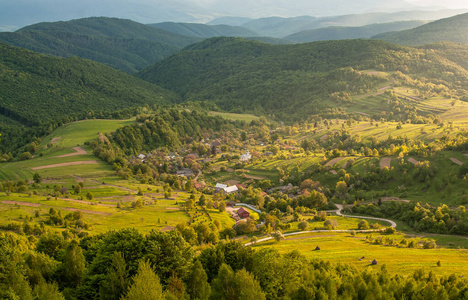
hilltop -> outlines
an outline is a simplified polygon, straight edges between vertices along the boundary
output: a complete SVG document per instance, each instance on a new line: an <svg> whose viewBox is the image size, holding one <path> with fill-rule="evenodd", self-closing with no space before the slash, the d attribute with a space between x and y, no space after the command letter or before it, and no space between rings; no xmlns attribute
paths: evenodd
<svg viewBox="0 0 468 300"><path fill-rule="evenodd" d="M182 51L140 72L139 77L178 93L187 101L212 101L222 108L232 112L253 112L277 117L281 120L292 120L300 118L306 118L312 114L323 113L328 108L344 107L344 103L358 111L363 111L352 101L347 101L354 95L368 96L387 86L392 84L392 72L398 72L407 84L424 86L430 90L437 84L451 90L452 94L462 96L466 94L466 84L468 80L468 73L466 69L429 50L406 47L375 40L343 40L291 45L268 45L260 42L229 38L213 38L188 47ZM369 69L387 72L381 75L377 72L365 72Z"/></svg>
<svg viewBox="0 0 468 300"><path fill-rule="evenodd" d="M155 62L176 52L187 45L200 41L200 38L184 36L141 24L130 20L100 17L95 17L62 22L39 23L25 27L15 32L6 32L0 33L0 41L11 45L25 48L38 52L64 57L76 56L97 61L129 73L133 73Z"/></svg>
<svg viewBox="0 0 468 300"><path fill-rule="evenodd" d="M395 43L407 45L420 45L444 41L448 41L458 43L468 43L468 13L464 13L456 16L435 21L415 28L397 32L382 33L373 37L375 39L379 39Z"/></svg>

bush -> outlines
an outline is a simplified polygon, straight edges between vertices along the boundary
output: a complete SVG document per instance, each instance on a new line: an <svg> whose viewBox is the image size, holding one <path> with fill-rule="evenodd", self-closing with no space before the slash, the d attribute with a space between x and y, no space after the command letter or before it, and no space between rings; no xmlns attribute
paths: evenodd
<svg viewBox="0 0 468 300"><path fill-rule="evenodd" d="M329 219L324 222L324 227L330 230L336 228L338 225L338 223L336 219Z"/></svg>
<svg viewBox="0 0 468 300"><path fill-rule="evenodd" d="M365 230L369 229L369 225L367 221L365 220L363 220L359 222L358 225L358 229L361 230Z"/></svg>
<svg viewBox="0 0 468 300"><path fill-rule="evenodd" d="M307 230L309 226L309 223L305 221L303 221L298 224L298 229L302 231Z"/></svg>

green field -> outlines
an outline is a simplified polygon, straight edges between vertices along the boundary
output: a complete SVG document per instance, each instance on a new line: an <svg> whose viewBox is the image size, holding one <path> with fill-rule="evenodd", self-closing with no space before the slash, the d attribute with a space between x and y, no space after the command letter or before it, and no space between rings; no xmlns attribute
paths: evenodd
<svg viewBox="0 0 468 300"><path fill-rule="evenodd" d="M283 253L298 250L309 259L315 259L326 260L336 263L346 263L355 266L359 269L364 270L370 267L370 262L376 258L378 265L371 268L380 268L381 264L385 264L391 273L397 273L405 276L410 274L414 271L423 268L427 272L432 271L438 275L446 275L454 273L467 276L468 274L468 254L466 250L448 249L443 248L435 249L423 249L401 248L394 246L384 246L371 244L365 241L366 234L358 234L354 237L345 233L317 233L286 237L286 239L279 242L271 241L262 242L251 247L255 249L273 247ZM317 245L320 247L321 251L314 251ZM436 262L441 261L441 267L437 267ZM398 236L391 236L397 239Z"/></svg>
<svg viewBox="0 0 468 300"><path fill-rule="evenodd" d="M135 117L127 120L87 120L79 121L67 124L58 128L50 135L43 140L43 145L46 145L51 142L55 147L60 148L60 147L67 148L79 145L83 145L85 142L98 137L98 133L108 133L122 127L135 123Z"/></svg>

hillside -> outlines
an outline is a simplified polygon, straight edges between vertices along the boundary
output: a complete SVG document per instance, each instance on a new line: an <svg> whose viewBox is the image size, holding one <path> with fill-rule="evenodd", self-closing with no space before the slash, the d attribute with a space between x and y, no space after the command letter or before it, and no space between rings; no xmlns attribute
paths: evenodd
<svg viewBox="0 0 468 300"><path fill-rule="evenodd" d="M467 70L430 51L405 47L374 40L344 40L291 45L268 45L260 42L229 38L214 38L192 46L140 72L139 77L178 93L188 101L204 100L213 102L230 112L251 112L275 116L281 120L305 118L311 114L324 113L324 109L356 105L346 99L354 95L368 95L379 89L392 84L390 73L380 76L378 72L361 72L374 69L389 72L401 71L403 80L414 86L420 81L425 90L432 90L434 84L446 86L455 95L465 95L468 78Z"/></svg>
<svg viewBox="0 0 468 300"><path fill-rule="evenodd" d="M0 50L2 54L0 58L0 75L2 79L2 89L0 106L2 141L2 149L13 147L15 139L21 139L22 134L14 130L23 130L24 126L42 126L54 121L67 122L76 118L88 118L108 116L118 117L120 110L146 105L170 103L179 100L175 94L99 63L75 57L71 58L61 58L36 53L23 49L0 43ZM9 125L9 131L3 127Z"/></svg>
<svg viewBox="0 0 468 300"><path fill-rule="evenodd" d="M327 40L352 39L363 38L369 38L380 33L410 29L427 23L423 21L399 21L401 22L384 23L380 23L357 27L346 27L334 26L316 29L305 30L284 38L288 40L299 43Z"/></svg>
<svg viewBox="0 0 468 300"><path fill-rule="evenodd" d="M448 41L458 43L468 43L468 13L432 22L413 29L410 29L399 32L390 32L377 35L372 38L379 39L395 43L407 45L420 45L442 41Z"/></svg>
<svg viewBox="0 0 468 300"><path fill-rule="evenodd" d="M151 27L128 20L113 18L95 17L64 22L40 23L25 27L15 32L6 32L0 33L0 41L11 45L25 48L38 52L64 57L76 56L97 61L129 73L133 73L153 63L178 51L183 47L201 40L194 37L183 36L160 29Z"/></svg>
<svg viewBox="0 0 468 300"><path fill-rule="evenodd" d="M466 12L466 10L442 10L440 11L405 11L393 13L384 13L380 12L361 14L355 14L325 17L316 18L307 16L290 18L283 18L277 17L263 18L252 20L241 25L254 31L262 35L282 38L286 36L294 34L304 30L321 28L333 26L338 26L355 27L368 25L378 23L386 23L403 21L426 20L437 20L443 18L451 17L458 14Z"/></svg>
<svg viewBox="0 0 468 300"><path fill-rule="evenodd" d="M222 25L208 25L196 23L185 23L163 22L164 23L149 24L147 25L181 35L197 37L202 38L208 38L221 36L244 37L251 37L259 35L255 32L246 28L238 26Z"/></svg>

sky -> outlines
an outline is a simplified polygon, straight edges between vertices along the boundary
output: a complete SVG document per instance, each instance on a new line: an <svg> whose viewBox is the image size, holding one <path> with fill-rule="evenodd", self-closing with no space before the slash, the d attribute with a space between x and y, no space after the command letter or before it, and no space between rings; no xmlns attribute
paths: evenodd
<svg viewBox="0 0 468 300"><path fill-rule="evenodd" d="M468 8L468 1L466 0L446 0L442 1L438 0L407 0L407 2L417 5L426 6L443 6L449 8Z"/></svg>
<svg viewBox="0 0 468 300"><path fill-rule="evenodd" d="M130 19L142 23L155 23L167 21L204 23L219 17L228 16L256 18L273 16L290 17L308 15L317 17L374 12L393 12L405 10L411 10L453 8L468 8L468 0L325 0L0 0L0 31L12 31L31 24L42 22L63 21L94 16L104 16ZM430 6L430 8L425 8L421 6Z"/></svg>

